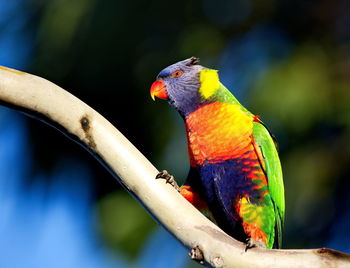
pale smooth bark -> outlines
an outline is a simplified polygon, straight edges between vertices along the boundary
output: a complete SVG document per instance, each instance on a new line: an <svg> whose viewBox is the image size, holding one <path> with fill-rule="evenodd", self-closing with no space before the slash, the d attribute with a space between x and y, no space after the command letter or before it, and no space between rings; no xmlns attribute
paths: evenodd
<svg viewBox="0 0 350 268"><path fill-rule="evenodd" d="M163 180L156 180L157 169L113 126L97 112L74 96L53 83L37 76L0 66L0 101L5 105L15 109L20 110L57 128L66 135L79 143L94 155L131 194L135 196L152 215L188 249L197 248L201 250L193 251L199 260L203 255L204 262L214 267L317 267L350 267L350 255L329 249L293 250L267 250L255 248L245 251L245 245L229 236L206 218L190 204L175 190Z"/></svg>

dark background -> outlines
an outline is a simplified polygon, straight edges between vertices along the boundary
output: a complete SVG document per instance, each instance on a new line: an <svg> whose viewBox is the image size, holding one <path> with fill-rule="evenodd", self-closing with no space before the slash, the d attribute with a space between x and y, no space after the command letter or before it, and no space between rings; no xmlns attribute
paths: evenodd
<svg viewBox="0 0 350 268"><path fill-rule="evenodd" d="M221 80L251 112L260 115L278 139L285 184L286 206L284 248L330 247L350 253L349 174L350 154L350 6L347 0L309 1L244 0L232 1L184 1L46 0L0 0L0 64L29 72L52 81L81 99L108 119L159 169L168 169L181 183L185 178L188 168L184 128L181 119L164 101L152 102L148 90L159 71L168 65L192 56L199 56L203 65L219 70ZM0 111L0 238L0 267L6 267L101 267L182 267L195 264L188 262L186 251L153 220L87 152L48 126L2 107Z"/></svg>

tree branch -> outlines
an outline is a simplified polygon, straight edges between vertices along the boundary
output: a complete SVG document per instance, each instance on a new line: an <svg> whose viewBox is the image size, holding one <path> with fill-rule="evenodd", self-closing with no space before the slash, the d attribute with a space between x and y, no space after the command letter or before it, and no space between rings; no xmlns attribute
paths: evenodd
<svg viewBox="0 0 350 268"><path fill-rule="evenodd" d="M155 180L157 170L124 136L103 117L86 104L56 85L42 78L26 73L0 66L0 99L3 104L41 120L56 128L67 136L80 144L97 158L125 188L130 193L138 199L141 203L154 217L161 224L179 240L185 247L192 249L192 256L198 259L204 258L204 261L214 267L350 267L350 255L329 249L293 250L267 250L255 248L245 251L245 245L229 236L206 218L163 180Z"/></svg>

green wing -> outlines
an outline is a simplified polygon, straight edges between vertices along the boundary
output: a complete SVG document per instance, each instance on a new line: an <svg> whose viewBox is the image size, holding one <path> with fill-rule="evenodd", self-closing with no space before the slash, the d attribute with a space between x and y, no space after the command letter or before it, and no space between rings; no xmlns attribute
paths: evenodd
<svg viewBox="0 0 350 268"><path fill-rule="evenodd" d="M262 155L260 160L263 161L264 166L264 170L267 176L268 182L268 186L269 192L274 204L275 213L276 221L276 227L277 245L280 249L282 242L282 228L284 220L285 206L284 193L284 189L281 166L277 150L272 136L268 130L263 123L255 122L254 120L253 127L253 135L255 143L259 146Z"/></svg>

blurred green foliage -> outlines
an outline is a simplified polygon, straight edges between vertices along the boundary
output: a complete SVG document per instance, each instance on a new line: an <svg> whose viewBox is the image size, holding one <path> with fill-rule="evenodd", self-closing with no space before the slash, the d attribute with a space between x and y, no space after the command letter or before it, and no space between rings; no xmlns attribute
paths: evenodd
<svg viewBox="0 0 350 268"><path fill-rule="evenodd" d="M154 221L134 199L124 191L110 193L102 198L97 205L97 210L100 221L100 233L110 246L117 250L121 250L125 254L135 258L147 236L147 234L153 231L156 225Z"/></svg>
<svg viewBox="0 0 350 268"><path fill-rule="evenodd" d="M153 103L149 96L149 87L158 72L167 65L194 55L202 58L203 65L222 70L227 62L235 65L228 77L236 75L238 81L248 77L247 88L244 95L234 83L226 85L239 95L247 96L241 100L253 112L261 115L280 141L280 152L285 180L287 206L284 247L319 247L325 245L336 228L337 219L343 215L349 204L345 203L342 189L350 187L347 170L350 165L350 47L349 28L346 22L350 13L345 0L303 1L276 1L272 0L254 1L212 1L204 0L168 2L161 1L91 0L31 0L29 5L32 19L26 30L32 31L35 38L34 59L28 71L48 79L60 85L88 103L114 124L160 169L166 168L182 182L185 178L188 167L184 129L178 115L164 102ZM145 211L120 188L107 172L84 153L58 136L54 144L47 138L56 132L30 120L33 147L38 165L50 171L50 163L47 159L47 154L52 158L70 155L84 159L94 170L100 232L112 248L120 248L130 257L135 256L143 242L155 226ZM282 39L273 39L278 35L276 31L263 32L263 40L246 41L245 37L264 26L284 34ZM284 46L286 52L282 58L277 52L276 45ZM272 58L262 57L265 50L269 50ZM251 68L242 69L251 62ZM53 149L58 154L52 155Z"/></svg>
<svg viewBox="0 0 350 268"><path fill-rule="evenodd" d="M267 115L272 117L285 126L284 130L297 135L309 131L313 126L321 121L330 113L331 105L330 99L332 86L331 71L325 54L316 44L312 45L306 44L293 53L287 61L278 63L270 68L267 73L261 80L257 80L250 100L254 109L258 109L262 108Z"/></svg>

